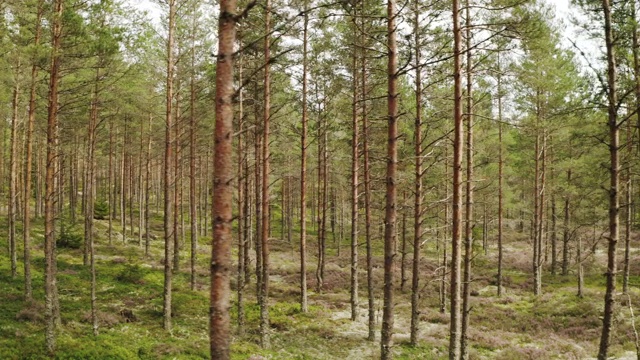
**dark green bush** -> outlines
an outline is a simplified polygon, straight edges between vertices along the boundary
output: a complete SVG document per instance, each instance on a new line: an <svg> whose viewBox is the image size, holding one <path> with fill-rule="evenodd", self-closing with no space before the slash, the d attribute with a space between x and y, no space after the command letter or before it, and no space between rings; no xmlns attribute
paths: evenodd
<svg viewBox="0 0 640 360"><path fill-rule="evenodd" d="M74 226L70 226L63 223L61 227L60 233L56 241L56 244L58 248L78 249L82 247L83 243L83 236Z"/></svg>
<svg viewBox="0 0 640 360"><path fill-rule="evenodd" d="M130 265L126 264L124 268L116 276L116 280L120 282L138 284L144 283L144 280L143 280L145 273L144 269L138 265Z"/></svg>
<svg viewBox="0 0 640 360"><path fill-rule="evenodd" d="M103 200L98 200L94 205L94 219L101 220L108 219L109 215L109 206L107 202Z"/></svg>

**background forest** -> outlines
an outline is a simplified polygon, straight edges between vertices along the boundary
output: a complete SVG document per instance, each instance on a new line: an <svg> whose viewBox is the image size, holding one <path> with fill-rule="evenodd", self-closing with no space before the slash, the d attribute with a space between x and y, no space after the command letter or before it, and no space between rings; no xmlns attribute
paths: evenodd
<svg viewBox="0 0 640 360"><path fill-rule="evenodd" d="M640 358L634 312L640 311L639 226L640 51L637 3L632 0L574 0L564 25L555 15L553 4L540 0L407 0L403 1L241 0L159 0L153 4L111 0L0 0L0 238L5 246L0 247L0 359L373 359L533 359Z"/></svg>

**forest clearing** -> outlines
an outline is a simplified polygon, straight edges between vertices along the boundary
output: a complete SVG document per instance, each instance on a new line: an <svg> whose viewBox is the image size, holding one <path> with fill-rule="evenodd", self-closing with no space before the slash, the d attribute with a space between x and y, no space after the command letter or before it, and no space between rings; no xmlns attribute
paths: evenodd
<svg viewBox="0 0 640 360"><path fill-rule="evenodd" d="M640 312L640 185L640 12L635 0L424 0L348 1L296 0L141 0L4 0L1 8L0 169L0 252L0 359L451 359L640 359L640 343L635 316Z"/></svg>

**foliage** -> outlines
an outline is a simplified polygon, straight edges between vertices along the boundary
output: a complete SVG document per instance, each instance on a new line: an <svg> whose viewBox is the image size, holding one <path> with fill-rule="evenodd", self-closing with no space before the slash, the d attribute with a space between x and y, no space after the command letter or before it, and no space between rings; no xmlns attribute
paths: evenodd
<svg viewBox="0 0 640 360"><path fill-rule="evenodd" d="M96 201L94 205L94 219L101 220L107 219L109 216L109 204L105 201L101 199L97 201Z"/></svg>
<svg viewBox="0 0 640 360"><path fill-rule="evenodd" d="M84 237L77 225L71 224L65 221L60 225L60 233L56 239L56 243L57 247L61 248L74 249L78 249L82 247L84 241Z"/></svg>
<svg viewBox="0 0 640 360"><path fill-rule="evenodd" d="M137 264L125 264L123 268L115 277L116 280L120 282L134 284L143 284L144 280L145 272L143 268Z"/></svg>

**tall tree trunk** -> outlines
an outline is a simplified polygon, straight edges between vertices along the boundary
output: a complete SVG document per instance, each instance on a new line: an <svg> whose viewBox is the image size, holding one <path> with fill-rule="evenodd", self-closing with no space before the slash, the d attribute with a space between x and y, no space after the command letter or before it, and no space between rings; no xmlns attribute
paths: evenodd
<svg viewBox="0 0 640 360"><path fill-rule="evenodd" d="M111 118L109 125L109 138L108 181L108 207L109 211L108 222L108 239L109 245L112 245L113 237L113 219L115 216L115 199L114 182L113 155L113 125L114 121Z"/></svg>
<svg viewBox="0 0 640 360"><path fill-rule="evenodd" d="M97 67L95 76L90 113L87 138L87 157L85 166L86 176L85 188L83 189L83 193L85 200L84 226L85 248L85 254L88 255L88 261L85 265L90 265L91 279L91 315L93 332L94 336L98 336L98 325L96 295L96 280L95 253L93 233L93 219L95 199L94 195L95 173L94 174L95 160L96 130L98 121L99 91L100 71Z"/></svg>
<svg viewBox="0 0 640 360"><path fill-rule="evenodd" d="M358 285L358 212L358 189L359 149L358 145L359 141L358 118L358 84L357 75L358 69L357 56L354 52L352 55L353 76L352 83L352 116L351 165L351 267L350 292L351 320L354 321L358 318ZM356 22L357 10L353 9L353 29L354 39L356 38L357 27Z"/></svg>
<svg viewBox="0 0 640 360"><path fill-rule="evenodd" d="M498 233L497 237L498 247L498 258L497 281L497 296L501 298L503 291L502 275L503 261L503 229L504 207L504 166L503 133L502 102L502 79L500 63L500 58L498 58L498 114L499 148L498 175Z"/></svg>
<svg viewBox="0 0 640 360"><path fill-rule="evenodd" d="M25 301L32 301L31 250L31 215L30 204L32 188L32 179L33 141L32 139L34 128L36 112L36 90L38 83L38 69L37 60L34 56L31 72L30 89L28 116L28 122L26 130L26 156L24 176L24 211L23 218L24 262L25 284ZM37 11L34 43L35 47L39 47L42 30L41 23L43 14L44 0L39 0L37 4Z"/></svg>
<svg viewBox="0 0 640 360"><path fill-rule="evenodd" d="M414 225L412 275L411 298L411 310L410 341L411 345L416 346L418 341L419 325L419 280L420 252L422 237L422 206L423 172L422 167L423 163L422 134L422 80L421 57L421 46L419 29L420 7L420 0L414 0L414 31L415 63L416 74L415 79L415 90L416 112L414 126L414 151L415 161L414 208Z"/></svg>
<svg viewBox="0 0 640 360"><path fill-rule="evenodd" d="M262 231L262 198L261 194L262 190L261 183L262 185L261 162L262 136L258 128L263 126L259 125L260 117L260 111L258 108L258 104L256 101L255 104L254 112L256 119L256 127L254 133L254 151L255 163L254 167L255 183L255 219L256 239L255 243L256 263L256 294L260 294L262 286L263 273L262 270L262 243L261 239Z"/></svg>
<svg viewBox="0 0 640 360"><path fill-rule="evenodd" d="M563 238L562 263L562 275L568 275L569 257L570 223L570 194L565 194L564 209L563 234ZM571 178L572 174L571 169L567 169L567 186L570 187L571 185Z"/></svg>
<svg viewBox="0 0 640 360"><path fill-rule="evenodd" d="M557 262L557 211L556 203L555 194L552 194L551 201L551 274L554 275L556 274Z"/></svg>
<svg viewBox="0 0 640 360"><path fill-rule="evenodd" d="M606 277L606 288L602 331L598 355L598 360L606 360L611 339L611 332L615 305L616 277L617 267L616 250L619 234L619 197L618 193L619 187L619 126L617 122L617 80L613 29L611 21L611 11L609 0L602 0L602 6L604 18L604 26L607 61L608 128L609 127L610 173L609 210L608 259Z"/></svg>
<svg viewBox="0 0 640 360"><path fill-rule="evenodd" d="M215 109L216 113L214 151L214 182L212 212L213 232L212 239L211 283L210 292L211 299L210 312L210 347L212 359L226 360L230 359L230 301L231 291L230 286L231 268L232 228L233 164L232 149L233 127L233 58L236 35L236 0L221 0L220 4L218 50L216 73L216 102Z"/></svg>
<svg viewBox="0 0 640 360"><path fill-rule="evenodd" d="M447 294L446 287L446 279L448 266L447 265L447 239L449 235L448 231L450 222L449 220L450 216L450 209L448 201L443 201L443 210L444 214L443 219L443 224L442 255L441 271L440 290L440 306L439 310L442 315L446 312L446 298ZM445 146L444 151L444 161L443 166L445 180L449 178L449 156L448 147ZM444 181L444 199L449 199L449 181Z"/></svg>
<svg viewBox="0 0 640 360"><path fill-rule="evenodd" d="M123 244L126 244L126 196L127 192L126 179L126 171L128 168L126 163L127 155L127 132L128 134L127 124L128 118L125 115L124 119L124 123L123 140L121 152L120 173L120 187L119 191L120 203L120 221L122 233L121 235Z"/></svg>
<svg viewBox="0 0 640 360"><path fill-rule="evenodd" d="M9 246L11 266L11 277L17 277L17 261L16 238L16 224L17 202L17 177L18 173L17 168L18 144L17 134L19 107L19 103L20 89L19 85L20 67L20 62L18 59L14 76L14 85L12 99L12 111L10 137L10 154L9 167L10 165L9 180L8 209L9 231Z"/></svg>
<svg viewBox="0 0 640 360"><path fill-rule="evenodd" d="M308 0L305 0L304 5L303 49L303 65L302 92L302 113L301 152L300 183L300 297L301 311L304 313L308 312L307 289L306 262L306 223L307 217L306 212L307 202L306 198L307 152L307 125L308 121L307 117L308 107L307 95L308 79L308 27L309 23L308 6Z"/></svg>
<svg viewBox="0 0 640 360"><path fill-rule="evenodd" d="M373 268L372 233L371 226L372 222L371 205L371 185L370 162L369 137L369 120L367 102L368 93L367 88L367 70L366 47L362 46L361 69L361 80L362 112L362 133L364 190L365 224L366 261L367 285L368 313L368 341L375 341L376 325ZM361 34L361 43L364 44L365 39L365 35ZM365 19L363 17L362 21L364 26Z"/></svg>
<svg viewBox="0 0 640 360"><path fill-rule="evenodd" d="M180 111L181 101L181 83L178 76L176 81L174 122L173 127L174 135L173 133L174 152L172 168L173 166L173 217L172 221L173 247L173 270L174 274L179 272L180 268L180 248L181 246L179 234L179 217L181 213L181 199L180 194L181 182L180 163L182 153L180 137L181 131ZM178 58L182 55L178 52L177 57Z"/></svg>
<svg viewBox="0 0 640 360"><path fill-rule="evenodd" d="M247 225L245 220L247 215L246 210L247 193L245 192L247 179L247 175L245 172L245 163L247 160L244 145L244 93L243 89L239 89L238 98L238 137L237 144L238 148L237 185L238 200L237 198L238 212L238 220L237 224L238 236L238 251L237 274L237 325L239 334L244 334L245 318L245 313L244 302L246 262L245 256L248 254L245 250L247 243L245 226ZM238 70L239 76L238 83L243 84L243 60L240 56ZM192 272L195 270L192 264ZM192 252L194 246L192 244Z"/></svg>
<svg viewBox="0 0 640 360"><path fill-rule="evenodd" d="M632 217L632 171L631 171L633 159L633 153L632 138L631 123L630 118L627 122L627 139L626 143L627 151L627 161L625 175L625 236L625 247L623 267L623 293L628 294L630 267L631 237L631 230L633 218Z"/></svg>
<svg viewBox="0 0 640 360"><path fill-rule="evenodd" d="M145 217L145 257L149 257L150 241L150 196L151 188L150 184L151 168L151 144L152 122L153 118L152 114L149 114L148 128L147 143L146 155L145 174L145 190L144 192L145 196L144 200L145 204L145 211L144 209Z"/></svg>
<svg viewBox="0 0 640 360"><path fill-rule="evenodd" d="M381 340L381 360L387 360L392 358L392 339L394 324L394 304L393 300L395 260L396 256L396 216L397 202L396 198L397 147L398 130L397 126L398 110L398 93L397 89L398 71L398 65L396 35L396 5L395 0L387 0L387 40L388 60L387 77L388 81L387 98L388 122L386 189L384 248L384 292Z"/></svg>
<svg viewBox="0 0 640 360"><path fill-rule="evenodd" d="M401 255L400 266L400 288L401 292L405 292L405 286L407 281L406 274L406 255L407 251L406 249L407 245L406 236L406 220L407 216L406 211L406 194L403 190L402 200L401 217L401 238L400 240L401 244L400 257Z"/></svg>
<svg viewBox="0 0 640 360"><path fill-rule="evenodd" d="M248 156L249 150L248 146L245 148L244 155L245 159L243 164L245 177L244 186L244 194L245 200L243 204L244 210L243 228L244 232L243 237L245 242L243 259L245 263L244 266L244 284L246 285L250 283L251 279L251 274L250 267L251 263L250 254L250 249L253 243L253 233L251 225L252 223L252 209L251 205L252 193L252 189L255 189L255 186L250 186L251 182ZM248 145L248 139L246 144Z"/></svg>
<svg viewBox="0 0 640 360"><path fill-rule="evenodd" d="M267 0L265 6L265 27L264 54L265 67L264 70L264 98L263 121L262 158L262 217L261 232L262 254L262 283L261 290L259 294L260 316L260 330L261 346L266 349L270 347L269 303L269 247L270 219L269 179L270 169L269 163L270 159L269 143L270 139L271 94L270 85L270 65L271 57L270 53L271 41L271 0Z"/></svg>
<svg viewBox="0 0 640 360"><path fill-rule="evenodd" d="M327 228L326 224L327 214L328 192L328 155L327 146L328 142L327 135L327 117L323 115L320 118L320 132L319 136L321 137L320 144L320 159L321 166L319 169L320 178L319 179L320 186L319 207L319 216L318 247L319 252L317 273L318 285L318 292L321 291L323 286L326 260L326 238Z"/></svg>
<svg viewBox="0 0 640 360"><path fill-rule="evenodd" d="M63 0L55 0L53 4L52 27L51 67L49 77L48 106L47 133L47 154L45 184L45 244L44 248L45 262L45 321L46 325L45 336L46 349L50 357L54 355L56 348L56 338L55 333L58 304L56 273L55 239L56 213L55 203L58 189L55 177L57 165L58 135L58 89L60 72L61 54Z"/></svg>
<svg viewBox="0 0 640 360"><path fill-rule="evenodd" d="M449 356L450 360L457 360L460 356L461 323L460 314L460 308L461 302L460 295L461 239L462 221L461 174L463 145L462 140L462 95L461 72L461 34L459 14L459 0L453 0L454 65L454 135L453 158L453 183L452 236L451 279L450 283L451 291L451 304L450 337Z"/></svg>
<svg viewBox="0 0 640 360"><path fill-rule="evenodd" d="M466 107L467 128L466 139L466 187L465 216L464 267L463 294L461 336L461 359L467 360L469 356L467 340L467 334L469 325L470 305L471 269L471 264L473 257L473 231L475 226L473 210L474 201L473 168L474 164L473 112L474 110L472 74L471 26L470 1L466 0L466 73L466 86L467 90Z"/></svg>
<svg viewBox="0 0 640 360"><path fill-rule="evenodd" d="M173 99L174 50L174 41L175 27L177 4L177 0L168 0L169 11L168 26L167 55L166 103L165 124L164 182L164 217L163 221L164 225L164 279L163 302L163 328L170 333L172 324L171 320L172 312L171 306L172 294L172 244L172 231L171 222L173 218L172 214L174 197L172 192L175 182L171 167L173 159L172 129L174 125L172 117L173 113L172 105Z"/></svg>
<svg viewBox="0 0 640 360"><path fill-rule="evenodd" d="M542 260L543 226L544 202L545 156L545 139L544 124L541 124L543 120L542 103L544 97L541 91L537 89L536 94L537 98L536 111L536 125L535 130L536 134L535 145L535 169L534 192L534 217L532 226L533 240L533 266L534 286L533 291L536 296L541 295L542 281ZM541 135L541 126L543 129Z"/></svg>
<svg viewBox="0 0 640 360"><path fill-rule="evenodd" d="M143 246L143 234L144 220L146 215L144 213L144 193L143 162L145 142L144 136L144 132L145 122L141 117L140 121L139 144L138 161L137 172L138 170L137 183L137 190L138 212L138 246L141 247Z"/></svg>

